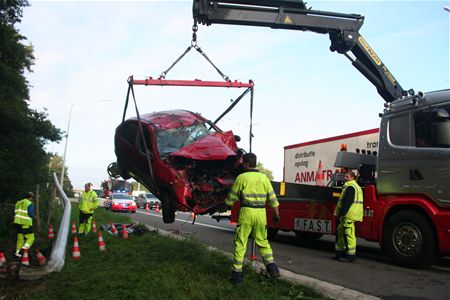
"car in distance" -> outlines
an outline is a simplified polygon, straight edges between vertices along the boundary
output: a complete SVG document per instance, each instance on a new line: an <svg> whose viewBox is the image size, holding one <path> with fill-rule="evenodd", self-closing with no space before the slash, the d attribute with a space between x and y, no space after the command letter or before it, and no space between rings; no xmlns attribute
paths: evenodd
<svg viewBox="0 0 450 300"><path fill-rule="evenodd" d="M135 213L137 209L136 203L135 202L132 197L128 194L118 193L112 193L110 197L110 209L113 211L123 211Z"/></svg>
<svg viewBox="0 0 450 300"><path fill-rule="evenodd" d="M117 161L108 167L108 172L111 177L133 178L146 186L151 193L161 200L164 223L173 223L175 219L175 211L191 211L197 214L209 214L226 210L225 198L242 164L243 149L238 148L236 142L240 141L239 136L235 136L232 131L223 131L213 123L199 114L184 110L171 110L141 115L139 120L135 117L124 121L117 128L115 134L115 150ZM141 131L137 124L142 123Z"/></svg>
<svg viewBox="0 0 450 300"><path fill-rule="evenodd" d="M93 188L94 192L96 192L98 198L104 198L105 194L104 196L104 191L101 189L94 189Z"/></svg>
<svg viewBox="0 0 450 300"><path fill-rule="evenodd" d="M147 203L149 208L150 209L155 209L158 204L158 208L161 204L161 203L159 199L151 193L143 193L139 195L138 196L136 200L136 204L138 208L146 208Z"/></svg>

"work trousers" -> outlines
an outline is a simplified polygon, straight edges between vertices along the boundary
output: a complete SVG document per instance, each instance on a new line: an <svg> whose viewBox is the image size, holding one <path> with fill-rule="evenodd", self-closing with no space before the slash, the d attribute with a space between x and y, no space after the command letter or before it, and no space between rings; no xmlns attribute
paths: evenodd
<svg viewBox="0 0 450 300"><path fill-rule="evenodd" d="M91 231L92 219L93 215L91 214L87 214L81 211L79 213L79 228L78 233L81 234L87 234Z"/></svg>
<svg viewBox="0 0 450 300"><path fill-rule="evenodd" d="M337 228L337 234L335 248L337 254L345 254L348 256L354 256L356 253L356 239L354 221L349 219L344 218L339 224Z"/></svg>
<svg viewBox="0 0 450 300"><path fill-rule="evenodd" d="M15 223L16 232L17 230L17 235L16 252L18 253L22 248L25 249L30 249L33 244L35 240L35 235L34 235L32 226L27 226L16 224Z"/></svg>
<svg viewBox="0 0 450 300"><path fill-rule="evenodd" d="M274 262L273 253L267 238L266 215L265 208L251 208L243 207L240 211L239 218L235 234L235 248L233 266L233 270L236 272L242 272L242 269L249 236L251 235L259 249L264 262L266 265Z"/></svg>

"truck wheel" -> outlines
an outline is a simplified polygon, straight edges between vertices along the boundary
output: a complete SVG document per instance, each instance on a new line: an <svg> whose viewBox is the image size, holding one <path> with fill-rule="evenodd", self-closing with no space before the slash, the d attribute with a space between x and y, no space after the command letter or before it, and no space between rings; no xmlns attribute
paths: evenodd
<svg viewBox="0 0 450 300"><path fill-rule="evenodd" d="M173 223L175 220L175 209L172 197L171 197L169 192L163 189L162 188L160 195L161 195L163 222L166 223Z"/></svg>
<svg viewBox="0 0 450 300"><path fill-rule="evenodd" d="M306 241L314 241L319 239L324 235L320 233L307 232L299 231L295 231L296 236L299 240Z"/></svg>
<svg viewBox="0 0 450 300"><path fill-rule="evenodd" d="M278 230L277 228L272 228L268 227L267 230L267 238L270 240L272 240L277 236Z"/></svg>
<svg viewBox="0 0 450 300"><path fill-rule="evenodd" d="M419 213L410 210L402 211L395 214L389 219L384 227L383 234L383 245L387 253L393 260L398 265L415 268L426 268L433 264L437 255L437 244L435 232L427 219Z"/></svg>

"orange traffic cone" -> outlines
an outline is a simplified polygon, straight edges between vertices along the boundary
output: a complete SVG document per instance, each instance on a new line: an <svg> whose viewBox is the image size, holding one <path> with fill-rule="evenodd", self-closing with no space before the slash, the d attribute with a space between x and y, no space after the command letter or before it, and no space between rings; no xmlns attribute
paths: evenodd
<svg viewBox="0 0 450 300"><path fill-rule="evenodd" d="M149 211L149 206L147 202L145 209L148 213Z"/></svg>
<svg viewBox="0 0 450 300"><path fill-rule="evenodd" d="M48 239L54 239L54 233L53 228L51 223L49 226L48 237Z"/></svg>
<svg viewBox="0 0 450 300"><path fill-rule="evenodd" d="M123 239L128 239L128 232L127 231L126 226L124 223L122 229L123 227Z"/></svg>
<svg viewBox="0 0 450 300"><path fill-rule="evenodd" d="M29 260L28 253L28 249L23 249L23 254L21 260L21 264L28 266L29 266Z"/></svg>
<svg viewBox="0 0 450 300"><path fill-rule="evenodd" d="M99 250L102 252L106 251L106 246L104 240L103 240L101 231L98 231L98 242Z"/></svg>
<svg viewBox="0 0 450 300"><path fill-rule="evenodd" d="M77 232L76 227L74 222L72 222L72 226L71 231L72 234L76 234Z"/></svg>
<svg viewBox="0 0 450 300"><path fill-rule="evenodd" d="M6 261L5 256L3 252L0 252L0 267L4 267L5 266L6 268Z"/></svg>
<svg viewBox="0 0 450 300"><path fill-rule="evenodd" d="M45 257L39 250L40 249L36 249L36 254L39 266L43 266L45 265L47 261Z"/></svg>
<svg viewBox="0 0 450 300"><path fill-rule="evenodd" d="M118 235L118 232L114 224L111 222L111 230L113 235L116 236Z"/></svg>
<svg viewBox="0 0 450 300"><path fill-rule="evenodd" d="M316 186L324 186L324 174L322 170L322 164L320 159L318 166L318 168L317 170L315 179L316 181Z"/></svg>
<svg viewBox="0 0 450 300"><path fill-rule="evenodd" d="M80 252L80 248L78 243L78 239L76 235L74 238L74 240L72 252L72 257L70 257L74 260L76 260L80 259L81 254Z"/></svg>
<svg viewBox="0 0 450 300"><path fill-rule="evenodd" d="M96 233L97 231L97 229L95 221L92 221L92 232Z"/></svg>
<svg viewBox="0 0 450 300"><path fill-rule="evenodd" d="M159 204L157 203L155 208L155 212L157 213L161 212L159 210Z"/></svg>

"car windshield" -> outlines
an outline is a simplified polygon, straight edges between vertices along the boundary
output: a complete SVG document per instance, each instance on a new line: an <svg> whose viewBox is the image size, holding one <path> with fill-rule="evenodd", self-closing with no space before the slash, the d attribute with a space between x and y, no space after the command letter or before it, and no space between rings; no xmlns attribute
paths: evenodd
<svg viewBox="0 0 450 300"><path fill-rule="evenodd" d="M131 196L127 194L113 194L112 197L112 199L117 200L133 200Z"/></svg>
<svg viewBox="0 0 450 300"><path fill-rule="evenodd" d="M157 130L156 134L157 146L159 154L162 156L169 154L178 150L181 148L193 143L214 132L215 132L213 126L209 131L207 128L205 123L201 123L197 121L190 126L174 128Z"/></svg>
<svg viewBox="0 0 450 300"><path fill-rule="evenodd" d="M151 193L146 193L145 196L147 198L157 198Z"/></svg>

